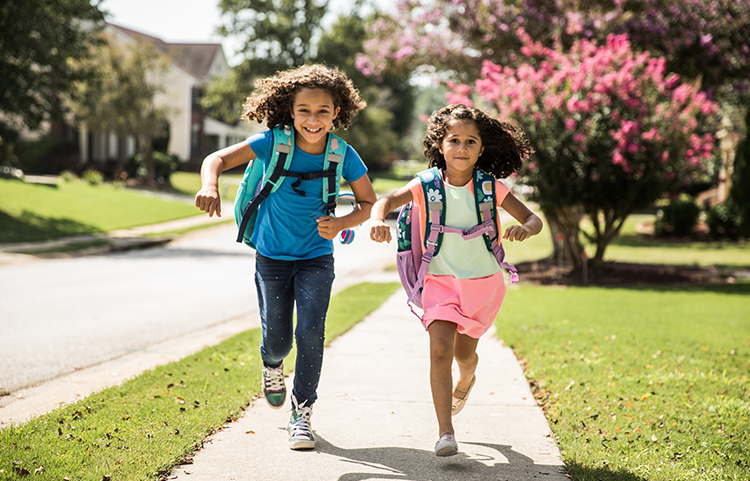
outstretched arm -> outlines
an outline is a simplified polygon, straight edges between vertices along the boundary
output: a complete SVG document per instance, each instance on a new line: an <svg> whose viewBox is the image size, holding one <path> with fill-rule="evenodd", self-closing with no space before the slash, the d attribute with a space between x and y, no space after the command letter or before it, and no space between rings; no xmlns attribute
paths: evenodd
<svg viewBox="0 0 750 481"><path fill-rule="evenodd" d="M245 140L239 143L226 147L207 156L204 160L201 167L201 181L202 185L201 190L195 195L195 205L201 210L208 213L211 218L215 212L218 217L221 217L221 202L218 190L218 178L222 172L247 162L254 160L257 156Z"/></svg>
<svg viewBox="0 0 750 481"><path fill-rule="evenodd" d="M511 241L522 241L541 232L543 225L541 219L537 216L513 195L509 193L503 201L502 206L507 212L521 224L508 227L505 231L503 238Z"/></svg>
<svg viewBox="0 0 750 481"><path fill-rule="evenodd" d="M379 243L391 241L390 227L385 222L385 217L388 213L401 206L413 200L413 197L410 188L410 183L405 186L400 188L394 192L379 199L373 207L370 218L371 222L370 232L370 236L372 240Z"/></svg>
<svg viewBox="0 0 750 481"><path fill-rule="evenodd" d="M368 176L366 174L349 184L356 200L357 204L351 213L341 217L337 217L325 216L317 219L319 235L327 239L334 239L339 232L345 229L357 226L361 224L368 219L372 207L376 200L376 196Z"/></svg>

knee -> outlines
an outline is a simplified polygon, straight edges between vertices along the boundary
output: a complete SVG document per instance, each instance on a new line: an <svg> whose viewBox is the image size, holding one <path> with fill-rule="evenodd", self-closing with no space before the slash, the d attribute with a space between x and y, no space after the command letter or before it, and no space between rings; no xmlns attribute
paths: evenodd
<svg viewBox="0 0 750 481"><path fill-rule="evenodd" d="M455 358L458 363L462 364L466 364L478 361L478 355L475 350L467 349L463 349L455 348Z"/></svg>
<svg viewBox="0 0 750 481"><path fill-rule="evenodd" d="M438 340L433 339L430 344L430 353L432 362L437 363L448 362L452 362L453 356L453 344L446 341Z"/></svg>

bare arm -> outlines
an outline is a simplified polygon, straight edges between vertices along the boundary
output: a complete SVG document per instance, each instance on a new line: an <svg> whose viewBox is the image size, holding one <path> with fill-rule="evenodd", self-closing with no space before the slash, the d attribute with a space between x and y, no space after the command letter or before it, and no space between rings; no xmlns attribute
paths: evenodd
<svg viewBox="0 0 750 481"><path fill-rule="evenodd" d="M340 217L323 216L317 220L319 234L326 239L334 239L339 232L345 229L357 226L361 224L368 219L372 207L376 200L376 196L369 178L366 174L349 184L356 200L357 204L352 212L344 216Z"/></svg>
<svg viewBox="0 0 750 481"><path fill-rule="evenodd" d="M391 241L390 227L385 222L385 217L388 213L413 200L413 197L410 189L411 181L410 184L400 188L392 193L381 198L374 204L370 217L371 223L370 232L370 236L373 241L381 243ZM416 182L420 181L416 178Z"/></svg>
<svg viewBox="0 0 750 481"><path fill-rule="evenodd" d="M202 185L201 190L195 195L195 205L201 210L208 213L211 218L215 212L218 217L221 217L221 202L218 190L218 178L222 172L237 166L254 160L258 157L247 143L248 142L245 141L226 147L207 156L204 160L201 167L201 181Z"/></svg>
<svg viewBox="0 0 750 481"><path fill-rule="evenodd" d="M541 232L543 225L541 219L537 216L513 195L509 193L505 198L501 205L507 212L521 224L520 226L516 225L511 226L506 229L503 238L511 241L522 241Z"/></svg>

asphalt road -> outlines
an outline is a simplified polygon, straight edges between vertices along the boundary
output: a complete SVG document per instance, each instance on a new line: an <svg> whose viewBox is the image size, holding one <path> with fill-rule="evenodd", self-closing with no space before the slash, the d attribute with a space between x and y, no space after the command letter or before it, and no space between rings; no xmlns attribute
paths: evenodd
<svg viewBox="0 0 750 481"><path fill-rule="evenodd" d="M117 359L130 353L148 350L159 343L221 324L251 328L259 325L254 280L254 255L252 249L234 242L235 228L231 223L188 234L162 247L126 253L62 259L43 260L0 266L0 392L11 393L79 370ZM369 241L365 225L350 246L335 242L336 276L334 291L357 282L365 275L395 262L395 245L379 245Z"/></svg>

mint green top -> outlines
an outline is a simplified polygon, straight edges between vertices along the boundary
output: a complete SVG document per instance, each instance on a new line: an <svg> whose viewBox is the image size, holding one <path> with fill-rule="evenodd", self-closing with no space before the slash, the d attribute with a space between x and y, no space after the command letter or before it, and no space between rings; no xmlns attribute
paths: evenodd
<svg viewBox="0 0 750 481"><path fill-rule="evenodd" d="M483 237L479 236L473 239L465 240L458 233L444 233L439 253L431 262L428 270L428 274L439 275L451 275L458 279L466 279L486 277L495 274L501 270L494 256L487 248ZM445 225L462 229L470 228L478 224L472 184L471 182L464 186L457 187L444 182L446 198L446 214ZM499 207L509 190L501 183L496 181L496 199ZM498 219L498 228L501 232Z"/></svg>

